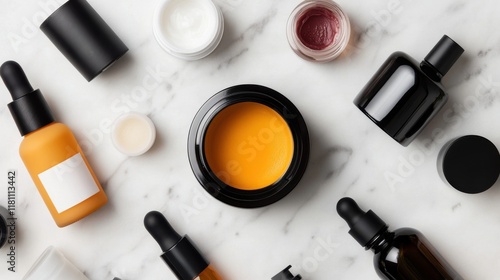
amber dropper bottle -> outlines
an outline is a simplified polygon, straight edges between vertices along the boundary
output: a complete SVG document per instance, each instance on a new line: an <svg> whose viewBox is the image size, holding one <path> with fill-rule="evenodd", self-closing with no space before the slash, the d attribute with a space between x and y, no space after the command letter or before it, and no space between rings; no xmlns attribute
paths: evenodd
<svg viewBox="0 0 500 280"><path fill-rule="evenodd" d="M40 90L34 90L30 84L23 70L19 64L13 61L6 61L0 68L0 75L14 100L8 106L20 132L24 138L20 145L19 152L24 163L53 218L59 227L64 227L81 219L92 213L107 203L107 197L70 129L66 125L56 122Z"/></svg>
<svg viewBox="0 0 500 280"><path fill-rule="evenodd" d="M365 212L361 210L353 199L347 197L341 199L337 205L337 212L348 224L351 230L349 232L366 250L370 249L375 253L374 260L375 269L380 278L386 280L463 280L432 246L421 233L414 229L408 228L399 229L392 232L388 230L388 226L372 211Z"/></svg>
<svg viewBox="0 0 500 280"><path fill-rule="evenodd" d="M223 280L216 271L210 266L208 261L204 258L190 238L187 236L181 237L172 227L166 219L163 214L157 211L151 211L144 217L144 224L149 233L153 236L160 246L163 252L161 257L170 268L179 280Z"/></svg>

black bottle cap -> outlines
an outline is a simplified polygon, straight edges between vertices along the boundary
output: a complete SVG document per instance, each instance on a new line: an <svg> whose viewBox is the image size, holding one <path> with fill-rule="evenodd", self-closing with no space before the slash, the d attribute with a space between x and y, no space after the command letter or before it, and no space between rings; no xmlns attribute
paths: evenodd
<svg viewBox="0 0 500 280"><path fill-rule="evenodd" d="M348 224L350 228L349 234L351 234L358 243L364 247L366 247L371 240L383 231L385 231L388 227L385 222L378 217L375 213L370 210L365 213L352 198L347 197L340 199L337 205L337 212Z"/></svg>
<svg viewBox="0 0 500 280"><path fill-rule="evenodd" d="M48 105L43 96L39 90L33 90L22 68L17 62L11 61L6 61L0 68L0 75L6 86L10 92L14 101L7 105L22 136L39 129L55 121Z"/></svg>
<svg viewBox="0 0 500 280"><path fill-rule="evenodd" d="M84 0L69 0L58 9L41 24L40 28L53 43L85 78L90 81L102 72L115 61L129 50L116 34L92 7L89 3Z"/></svg>
<svg viewBox="0 0 500 280"><path fill-rule="evenodd" d="M209 265L208 261L204 258L192 241L188 236L181 237L172 227L161 213L157 211L151 211L145 216L144 223L146 228L159 244L164 253L160 256L170 268L179 280L192 280L199 276Z"/></svg>
<svg viewBox="0 0 500 280"><path fill-rule="evenodd" d="M289 271L292 266L290 264L289 266L279 273L273 277L272 276L272 280L299 280L303 278L299 275L295 276Z"/></svg>
<svg viewBox="0 0 500 280"><path fill-rule="evenodd" d="M500 155L498 150L494 144L486 138L475 135L468 135L453 140L446 144L441 151L438 158L438 169L441 176L454 188L464 193L473 194L484 192L494 185L500 174Z"/></svg>
<svg viewBox="0 0 500 280"><path fill-rule="evenodd" d="M445 34L441 39L427 55L424 60L427 64L432 66L439 74L441 78L446 74L459 58L463 54L464 50L462 47ZM424 65L421 69L425 72L429 72L424 69Z"/></svg>

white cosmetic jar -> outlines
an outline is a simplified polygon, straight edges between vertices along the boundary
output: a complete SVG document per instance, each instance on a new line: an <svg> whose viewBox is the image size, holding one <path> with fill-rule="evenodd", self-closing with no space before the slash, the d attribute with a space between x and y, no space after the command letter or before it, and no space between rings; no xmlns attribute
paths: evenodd
<svg viewBox="0 0 500 280"><path fill-rule="evenodd" d="M71 263L67 260L63 254L53 247L51 246L46 249L35 263L24 277L23 280L88 280L88 278Z"/></svg>
<svg viewBox="0 0 500 280"><path fill-rule="evenodd" d="M221 10L210 0L161 0L155 12L153 22L153 32L156 39L159 44L165 51L178 58L186 60L197 60L205 57L215 50L221 40L224 30L224 19Z"/></svg>
<svg viewBox="0 0 500 280"><path fill-rule="evenodd" d="M115 121L111 130L111 136L112 142L117 150L126 155L131 156L138 156L144 154L151 148L155 141L156 137L156 130L154 124L150 118L143 114L132 112L120 116Z"/></svg>

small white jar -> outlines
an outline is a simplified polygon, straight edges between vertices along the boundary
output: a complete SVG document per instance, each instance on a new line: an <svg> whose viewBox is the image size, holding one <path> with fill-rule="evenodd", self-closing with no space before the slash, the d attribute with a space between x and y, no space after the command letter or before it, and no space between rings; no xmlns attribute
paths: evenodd
<svg viewBox="0 0 500 280"><path fill-rule="evenodd" d="M143 154L149 150L154 143L156 136L156 132L154 124L148 116L138 113L132 112L123 115L117 118L112 127L111 134L112 141L116 149L122 153L129 156L138 156Z"/></svg>
<svg viewBox="0 0 500 280"><path fill-rule="evenodd" d="M210 0L161 0L154 14L153 27L153 32L156 39L159 44L165 51L178 58L186 60L197 60L205 57L215 50L221 40L224 30L224 21L222 11Z"/></svg>

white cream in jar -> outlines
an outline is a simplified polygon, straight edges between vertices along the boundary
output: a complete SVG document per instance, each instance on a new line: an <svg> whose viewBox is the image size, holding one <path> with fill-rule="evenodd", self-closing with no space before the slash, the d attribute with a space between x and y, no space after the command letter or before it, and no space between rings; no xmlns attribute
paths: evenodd
<svg viewBox="0 0 500 280"><path fill-rule="evenodd" d="M116 149L126 155L131 156L137 156L143 154L149 150L154 143L156 136L156 131L153 122L145 115L137 113L129 113L119 117L115 122L112 128L112 141Z"/></svg>
<svg viewBox="0 0 500 280"><path fill-rule="evenodd" d="M190 60L194 60L202 58L211 53L218 45L222 37L224 27L222 14L220 10L211 0L165 0L160 3L155 14L153 27L154 35L161 47L171 54L179 58Z"/></svg>

